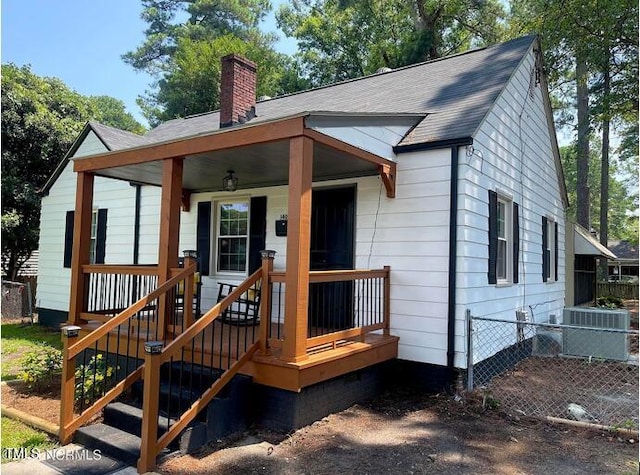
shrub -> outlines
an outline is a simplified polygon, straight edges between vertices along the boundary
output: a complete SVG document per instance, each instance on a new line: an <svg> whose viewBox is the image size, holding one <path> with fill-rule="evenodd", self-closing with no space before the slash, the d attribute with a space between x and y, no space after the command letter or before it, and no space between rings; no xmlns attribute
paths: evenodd
<svg viewBox="0 0 640 475"><path fill-rule="evenodd" d="M52 385L56 380L62 369L63 359L62 351L51 347L44 343L40 343L37 348L26 353L23 357L21 361L22 370L20 375L22 380L26 382L30 388L39 391L44 391L51 388Z"/></svg>
<svg viewBox="0 0 640 475"><path fill-rule="evenodd" d="M96 355L92 356L86 365L80 365L76 368L75 377L75 397L76 403L82 406L88 405L100 397L116 384L115 373L116 367L109 365L103 354L99 353Z"/></svg>
<svg viewBox="0 0 640 475"><path fill-rule="evenodd" d="M622 299L618 297L612 296L605 296L597 298L596 303L598 307L610 308L612 309L619 308L623 308L624 304Z"/></svg>

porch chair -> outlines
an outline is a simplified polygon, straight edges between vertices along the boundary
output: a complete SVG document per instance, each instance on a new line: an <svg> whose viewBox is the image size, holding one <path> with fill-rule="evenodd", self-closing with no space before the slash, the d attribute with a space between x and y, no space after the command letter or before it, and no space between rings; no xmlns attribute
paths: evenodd
<svg viewBox="0 0 640 475"><path fill-rule="evenodd" d="M261 291L259 282L254 287L250 288L228 307L221 315L221 321L225 323L239 325L255 325L259 324L259 317L260 295ZM219 303L233 291L238 286L234 284L219 282L219 291L217 301Z"/></svg>

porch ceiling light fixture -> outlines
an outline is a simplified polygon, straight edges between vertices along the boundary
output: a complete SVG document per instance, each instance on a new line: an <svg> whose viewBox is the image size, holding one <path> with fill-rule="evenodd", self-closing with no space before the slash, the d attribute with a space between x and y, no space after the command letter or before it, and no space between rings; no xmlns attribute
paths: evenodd
<svg viewBox="0 0 640 475"><path fill-rule="evenodd" d="M238 177L234 175L234 170L227 170L228 175L223 178L223 191L233 192L237 190L238 182Z"/></svg>

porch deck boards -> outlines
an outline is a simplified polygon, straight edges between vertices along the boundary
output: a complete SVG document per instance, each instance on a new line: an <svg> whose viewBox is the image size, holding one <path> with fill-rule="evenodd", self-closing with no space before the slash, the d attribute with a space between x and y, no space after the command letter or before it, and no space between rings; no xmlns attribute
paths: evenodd
<svg viewBox="0 0 640 475"><path fill-rule="evenodd" d="M307 358L297 362L289 362L281 360L281 348L271 347L268 354L256 354L240 373L253 377L255 382L269 386L298 392L303 387L323 381L397 357L399 337L370 333L361 340L341 340L335 345L325 345L309 349ZM217 320L192 342L194 343L183 351L182 357L185 361L209 367L226 369L233 362L259 337L259 325L238 326ZM129 338L130 342L128 352L129 356L138 355L141 359L144 354L144 341L155 339L155 331L150 331L147 339L147 325L137 325L127 330L121 329L119 335L116 331L110 332L108 348L110 352L117 352L123 356L127 354L127 344L123 341ZM84 335L95 329L100 322L90 322L82 326ZM283 326L272 322L271 335L282 335ZM103 351L107 350L106 339L102 339L97 347ZM136 339L140 332L140 340Z"/></svg>

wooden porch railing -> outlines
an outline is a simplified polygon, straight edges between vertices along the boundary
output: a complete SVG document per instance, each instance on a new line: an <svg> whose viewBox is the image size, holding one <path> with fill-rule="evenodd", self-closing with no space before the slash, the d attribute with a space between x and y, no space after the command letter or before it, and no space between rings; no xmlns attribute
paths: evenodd
<svg viewBox="0 0 640 475"><path fill-rule="evenodd" d="M143 375L142 345L148 340L157 339L157 327L159 302L164 298L171 302L179 285L192 286L196 265L195 260L185 262L185 268L173 270L173 277L120 312L115 308L106 308L111 305L117 307L128 299L132 299L138 295L132 290L134 281L150 283L154 267L122 266L84 266L83 270L90 282L101 282L94 285L94 295L106 295L104 291L96 289L111 288L117 283L128 283L121 287L127 294L126 298L115 300L108 298L88 299L93 294L90 286L79 323L93 322L82 327L73 325L63 328L63 372L61 398L60 431L59 437L63 444L69 443L75 431L93 417ZM91 332L80 338L80 330Z"/></svg>
<svg viewBox="0 0 640 475"><path fill-rule="evenodd" d="M237 318L232 321L220 322L220 318L234 303L259 289L263 272L261 268L253 274L172 341L166 347L162 347L162 342L151 342L145 348L142 437L140 458L138 462L138 473L144 473L154 468L158 454L169 445L224 387L261 346L258 341L259 333L251 323ZM166 416L166 432L159 437L158 428L161 401L160 381L163 370L167 373L163 409L163 421ZM199 371L199 378L182 378L185 367ZM177 364L176 375L173 368Z"/></svg>
<svg viewBox="0 0 640 475"><path fill-rule="evenodd" d="M309 275L310 288L307 345L308 352L322 346L333 348L341 341L350 340L364 340L365 335L374 331L381 330L385 335L389 335L390 309L390 267L386 266L382 269L359 270L311 271ZM269 283L271 302L268 308L270 313L269 320L276 324L269 335L269 346L276 347L281 346L284 337L280 330L284 323L284 292L285 272L269 272Z"/></svg>

